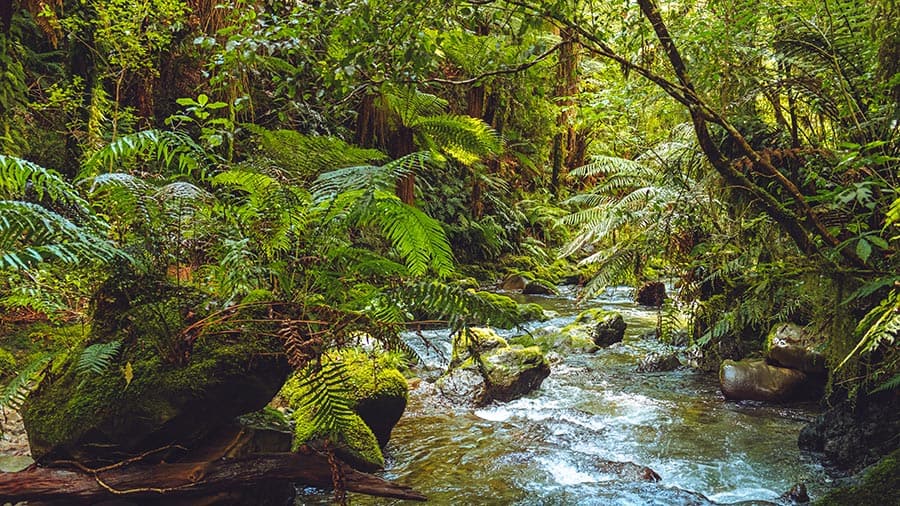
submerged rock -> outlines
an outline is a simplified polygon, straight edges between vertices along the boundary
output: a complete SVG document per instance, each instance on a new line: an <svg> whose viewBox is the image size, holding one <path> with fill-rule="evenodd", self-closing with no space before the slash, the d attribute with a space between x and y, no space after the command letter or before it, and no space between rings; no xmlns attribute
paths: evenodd
<svg viewBox="0 0 900 506"><path fill-rule="evenodd" d="M508 276L502 281L500 285L500 289L506 291L520 291L526 288L527 282L526 278L521 275L514 274L509 276Z"/></svg>
<svg viewBox="0 0 900 506"><path fill-rule="evenodd" d="M666 291L664 283L660 282L647 282L638 289L636 293L635 300L638 304L653 307L661 307L666 297Z"/></svg>
<svg viewBox="0 0 900 506"><path fill-rule="evenodd" d="M539 280L532 280L527 282L522 292L523 294L536 295L553 295L557 294L556 288L550 284Z"/></svg>
<svg viewBox="0 0 900 506"><path fill-rule="evenodd" d="M675 352L665 354L653 353L644 357L636 368L637 372L666 372L675 370L682 366L678 356Z"/></svg>
<svg viewBox="0 0 900 506"><path fill-rule="evenodd" d="M78 363L82 353L72 353L50 372L23 406L22 414L34 460L72 459L88 462L111 459L121 460L122 455L136 454L173 443L187 445L213 432L239 415L261 409L272 399L287 377L289 367L283 355L271 353L282 348L280 342L271 330L245 325L238 329L210 326L195 336L189 346L182 330L201 317L210 297L195 290L168 285L164 282L136 278L105 292L104 299L96 303L95 326L86 345L120 341L120 351L111 355L110 364L101 374L80 370ZM244 309L246 320L259 320L266 316L257 308Z"/></svg>
<svg viewBox="0 0 900 506"><path fill-rule="evenodd" d="M810 397L812 393L808 376L804 373L796 370L772 366L761 360L740 360L742 361L725 360L720 367L719 376L721 390L726 398L734 400L753 400L773 402L782 402L801 399Z"/></svg>
<svg viewBox="0 0 900 506"><path fill-rule="evenodd" d="M336 421L336 427L331 431L317 424L316 415L326 401L315 396L321 391L309 391L317 387L295 374L289 379L282 390L282 395L294 410L292 417L295 423L293 450L305 445L321 446L327 437L334 444L336 453L356 468L366 471L373 471L384 467L384 459L381 449L388 443L391 431L404 412L408 398L408 384L404 377L391 362L390 356L384 355L374 358L359 350L343 350L336 358L323 360L324 377L337 374L337 387L329 387L329 395L345 396L337 402L345 402L352 412Z"/></svg>
<svg viewBox="0 0 900 506"><path fill-rule="evenodd" d="M437 382L438 389L447 397L458 402L485 405L495 400L505 402L518 398L539 387L542 382L550 373L549 365L540 348L536 346L526 347L512 346L490 329L469 328L455 336L453 344L453 357L450 368Z"/></svg>

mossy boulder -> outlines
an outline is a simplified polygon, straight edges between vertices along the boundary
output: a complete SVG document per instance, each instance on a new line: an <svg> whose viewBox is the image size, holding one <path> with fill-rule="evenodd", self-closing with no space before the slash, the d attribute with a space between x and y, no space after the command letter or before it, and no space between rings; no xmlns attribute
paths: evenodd
<svg viewBox="0 0 900 506"><path fill-rule="evenodd" d="M404 412L408 399L408 383L398 368L393 356L385 354L374 357L360 350L342 350L336 357L324 359L323 366L327 370L339 361L343 392L352 414L338 422L335 431L316 425L315 416L320 406L309 403L309 386L295 375L290 378L281 393L295 411L292 416L295 423L294 450L305 444L318 446L328 437L336 446L336 450L347 462L361 470L372 471L384 467L384 458L381 450L388 442L392 430Z"/></svg>
<svg viewBox="0 0 900 506"><path fill-rule="evenodd" d="M542 382L550 373L549 365L541 349L536 346L525 347L519 346L511 346L491 329L468 329L458 335L453 344L453 360L449 369L437 382L438 389L447 397L457 402L485 405L495 400L505 402L516 399L539 387Z"/></svg>
<svg viewBox="0 0 900 506"><path fill-rule="evenodd" d="M123 291L131 300L104 300L95 315L106 319L94 331L85 345L118 341L123 344L102 374L79 371L80 351L69 354L57 364L23 406L22 414L33 456L38 461L66 458L91 461L137 453L175 442L187 445L213 432L239 415L261 409L271 400L287 377L289 367L283 356L272 352L281 349L281 344L272 332L246 325L239 328L210 327L189 337L181 333L183 329L203 316L211 297L194 290L162 284L143 284L136 278L135 290ZM248 310L240 319L255 319L263 317Z"/></svg>
<svg viewBox="0 0 900 506"><path fill-rule="evenodd" d="M635 300L638 304L653 307L661 307L666 297L666 291L664 283L660 282L647 282L636 291Z"/></svg>
<svg viewBox="0 0 900 506"><path fill-rule="evenodd" d="M530 321L545 321L547 318L541 306L535 303L521 304L517 302L513 299L504 295L483 291L477 291L476 294L483 299L512 317L515 321L503 322L485 322L484 324L496 326L500 328L511 328L517 325Z"/></svg>
<svg viewBox="0 0 900 506"><path fill-rule="evenodd" d="M558 292L555 286L549 282L542 280L537 279L528 281L522 291L523 294L532 295L556 295Z"/></svg>
<svg viewBox="0 0 900 506"><path fill-rule="evenodd" d="M512 274L508 276L501 282L500 287L501 290L510 291L520 291L524 289L529 281L525 277L519 274Z"/></svg>
<svg viewBox="0 0 900 506"><path fill-rule="evenodd" d="M0 348L0 379L12 376L16 370L17 361L13 354L3 348Z"/></svg>
<svg viewBox="0 0 900 506"><path fill-rule="evenodd" d="M822 340L798 325L791 323L783 323L774 326L767 336L765 346L767 360L774 365L799 370L814 375L823 376L827 375L826 360L825 356L816 350Z"/></svg>
<svg viewBox="0 0 900 506"><path fill-rule="evenodd" d="M814 394L808 375L798 370L772 366L760 359L750 359L738 361L725 360L720 367L719 377L721 390L726 398L734 400L754 400L772 402L783 402L811 398Z"/></svg>
<svg viewBox="0 0 900 506"><path fill-rule="evenodd" d="M563 356L578 353L594 353L598 348L585 330L577 326L567 326L562 329L555 327L537 329L530 334L516 337L510 340L510 344L519 345L524 347L537 346L545 353L556 352Z"/></svg>

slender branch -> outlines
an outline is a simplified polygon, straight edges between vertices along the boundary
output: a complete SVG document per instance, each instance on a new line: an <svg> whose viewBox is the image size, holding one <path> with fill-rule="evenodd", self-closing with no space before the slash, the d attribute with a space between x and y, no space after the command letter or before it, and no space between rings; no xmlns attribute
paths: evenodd
<svg viewBox="0 0 900 506"><path fill-rule="evenodd" d="M505 67L491 71L485 72L474 77L461 80L457 80L441 78L430 78L423 81L424 82L457 85L465 85L472 84L492 76L518 73L527 70L550 56L564 45L575 43L571 40L563 40L548 49L533 59L513 67Z"/></svg>

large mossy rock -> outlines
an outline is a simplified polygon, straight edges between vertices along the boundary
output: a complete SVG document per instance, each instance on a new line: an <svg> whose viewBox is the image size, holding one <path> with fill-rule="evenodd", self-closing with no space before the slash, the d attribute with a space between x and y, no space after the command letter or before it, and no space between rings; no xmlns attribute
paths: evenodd
<svg viewBox="0 0 900 506"><path fill-rule="evenodd" d="M525 347L538 346L545 353L554 352L564 356L576 353L594 353L598 348L590 337L588 331L575 325L562 328L554 327L539 328L529 334L512 338L509 343Z"/></svg>
<svg viewBox="0 0 900 506"><path fill-rule="evenodd" d="M754 400L772 402L783 402L802 399L811 398L813 394L808 375L798 370L776 367L768 364L763 360L755 359L738 361L726 360L722 363L719 373L720 387L725 397L732 400Z"/></svg>
<svg viewBox="0 0 900 506"><path fill-rule="evenodd" d="M292 416L295 423L293 449L305 445L320 446L326 438L332 441L339 456L358 469L365 471L374 471L384 467L384 459L381 449L388 443L392 429L402 416L408 401L408 384L390 355L382 355L376 358L359 350L343 350L333 358L323 358L323 371L339 371L342 390L338 395L344 395L352 414L336 422L334 432L316 424L316 413L322 406L311 401L310 385L295 375L290 378L281 392L295 412Z"/></svg>
<svg viewBox="0 0 900 506"><path fill-rule="evenodd" d="M453 343L453 357L450 368L437 382L437 386L444 395L457 402L485 405L495 400L505 402L518 398L537 388L550 373L550 367L540 348L536 346L526 347L512 346L490 329L470 328L456 336Z"/></svg>
<svg viewBox="0 0 900 506"><path fill-rule="evenodd" d="M272 332L250 325L234 328L211 326L187 340L181 330L200 319L212 304L209 296L187 288L170 286L162 282L137 278L128 287L102 292L104 298L96 303L95 325L86 345L119 341L122 346L102 375L78 370L81 350L72 353L51 370L23 407L22 414L33 456L38 461L73 459L87 462L137 453L175 443L187 445L213 432L239 415L261 409L272 399L286 379L289 367L280 351L282 345ZM265 316L254 314L258 307L238 316L241 320L255 320Z"/></svg>
<svg viewBox="0 0 900 506"><path fill-rule="evenodd" d="M773 326L766 339L766 357L773 365L799 370L814 375L827 376L826 360L823 354L819 353L815 348L820 345L822 340L798 325L791 323L784 323Z"/></svg>

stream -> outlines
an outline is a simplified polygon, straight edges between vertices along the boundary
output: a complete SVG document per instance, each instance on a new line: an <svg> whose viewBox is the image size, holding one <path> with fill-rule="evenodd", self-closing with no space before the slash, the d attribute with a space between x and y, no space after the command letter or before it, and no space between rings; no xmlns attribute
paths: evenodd
<svg viewBox="0 0 900 506"><path fill-rule="evenodd" d="M635 305L629 289L617 288L578 308L572 296L526 298L559 314L547 322L532 322L526 328L561 327L572 322L579 311L593 306L620 311L628 324L624 341L592 354L573 354L551 363L552 372L539 389L516 401L475 409L446 404L428 381L421 381L411 392L408 408L396 427L386 450L387 466L381 476L408 485L428 496L431 504L610 505L780 504L778 497L799 482L805 483L813 500L827 490L830 481L821 465L797 448L798 431L819 412L815 405L770 406L759 403L724 401L715 377L686 369L660 373L636 373L635 368L644 355L668 349L655 339L640 336L656 326L656 312ZM442 353L426 348L418 336L408 335L408 342L422 354L427 365L437 369L451 352L447 330L423 333ZM663 479L658 483L624 480L608 471L605 461L631 462L654 469ZM331 495L309 491L297 497L297 504L327 504ZM401 501L352 495L352 504L407 504ZM505 337L516 335L517 331L507 331Z"/></svg>

